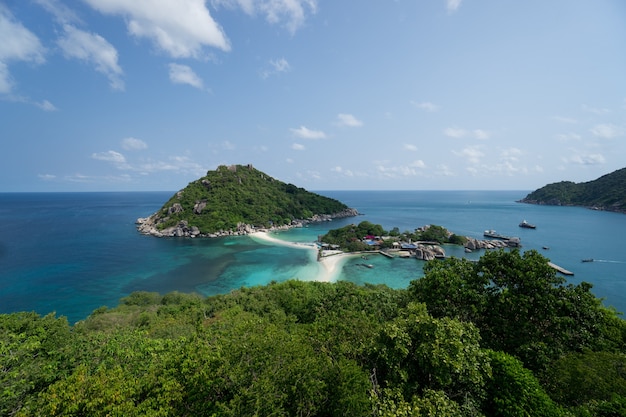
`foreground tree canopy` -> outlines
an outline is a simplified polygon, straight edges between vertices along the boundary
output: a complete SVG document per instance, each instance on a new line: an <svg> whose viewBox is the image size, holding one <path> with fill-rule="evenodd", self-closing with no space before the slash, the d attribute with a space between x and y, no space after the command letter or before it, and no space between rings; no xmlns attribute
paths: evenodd
<svg viewBox="0 0 626 417"><path fill-rule="evenodd" d="M230 294L206 298L193 294L136 292L121 300L118 308L98 308L87 319L72 326L63 318L26 313L0 315L0 415L17 416L494 416L617 416L626 414L626 323L591 294L589 284L567 285L537 252L489 252L477 263L456 259L428 262L424 276L402 291L382 286L290 281L234 291Z"/></svg>

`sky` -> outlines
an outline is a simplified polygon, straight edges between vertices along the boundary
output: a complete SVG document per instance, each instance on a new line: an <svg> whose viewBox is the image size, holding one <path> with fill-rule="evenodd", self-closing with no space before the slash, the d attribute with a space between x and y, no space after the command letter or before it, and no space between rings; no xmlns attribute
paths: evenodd
<svg viewBox="0 0 626 417"><path fill-rule="evenodd" d="M83 191L176 191L221 165L249 164L275 178L311 190L533 190L557 181L587 182L626 166L626 2L620 0L163 0L0 0L0 192Z"/></svg>

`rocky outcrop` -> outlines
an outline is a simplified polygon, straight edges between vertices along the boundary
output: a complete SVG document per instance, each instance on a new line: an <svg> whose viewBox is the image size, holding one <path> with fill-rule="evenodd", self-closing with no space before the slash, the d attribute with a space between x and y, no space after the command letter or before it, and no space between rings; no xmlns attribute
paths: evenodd
<svg viewBox="0 0 626 417"><path fill-rule="evenodd" d="M174 203L168 210L168 215L170 215L183 212L184 210L180 203Z"/></svg>
<svg viewBox="0 0 626 417"><path fill-rule="evenodd" d="M198 201L194 206L193 210L194 214L201 214L204 209L206 208L207 204L207 202L205 201Z"/></svg>
<svg viewBox="0 0 626 417"><path fill-rule="evenodd" d="M511 240L481 240L469 237L467 237L467 241L465 244L465 248L472 251L482 249L497 249L511 247L519 247L519 241Z"/></svg>
<svg viewBox="0 0 626 417"><path fill-rule="evenodd" d="M190 226L186 220L181 221L175 226L160 229L159 225L169 220L168 216L161 218L156 213L146 218L138 218L136 221L137 228L140 233L157 237L188 237L192 238L201 237L215 238L218 237L246 235L261 230L285 230L296 227L302 227L310 223L328 221L337 218L353 217L359 214L356 209L349 208L340 212L330 215L315 215L308 219L298 220L292 221L290 225L284 225L275 227L259 229L252 225L242 223L238 224L235 230L222 230L214 233L204 234L195 226ZM180 204L176 203L168 209L168 215L182 211ZM194 212L198 211L200 212L206 207L206 203L198 202L194 207Z"/></svg>
<svg viewBox="0 0 626 417"><path fill-rule="evenodd" d="M418 244L415 250L415 257L419 260L426 260L424 261L432 260L438 258L445 258L445 251L442 247L438 245L434 245Z"/></svg>

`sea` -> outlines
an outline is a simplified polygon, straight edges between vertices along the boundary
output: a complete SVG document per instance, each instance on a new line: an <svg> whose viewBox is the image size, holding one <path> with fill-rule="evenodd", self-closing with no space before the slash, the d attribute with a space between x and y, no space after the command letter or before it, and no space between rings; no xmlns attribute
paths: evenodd
<svg viewBox="0 0 626 417"><path fill-rule="evenodd" d="M85 319L92 311L102 306L115 307L120 299L135 291L168 292L193 292L208 296L227 293L236 289L295 279L311 281L319 277L319 268L312 251L260 241L249 236L228 237L215 239L159 238L141 235L136 229L135 220L156 212L174 192L99 192L95 193L0 193L0 313L27 311L64 316L72 323ZM619 312L626 312L626 254L623 238L626 227L626 215L577 207L542 206L518 203L529 191L315 191L320 194L339 200L359 211L360 216L313 224L273 234L277 238L290 242L311 243L331 229L365 221L382 225L387 231L396 227L405 231L432 224L442 226L459 235L482 238L485 230L494 230L501 234L521 238L522 250L536 250L554 263L574 273L564 278L573 285L585 281L591 283L593 293ZM394 288L406 288L410 282L423 276L424 262L414 259L389 259L380 255L370 255L367 260L368 268L360 257L347 258L336 279L362 284L384 284ZM446 255L478 259L484 251L466 252L459 246L445 245ZM518 226L522 219L536 225L536 229L525 229Z"/></svg>

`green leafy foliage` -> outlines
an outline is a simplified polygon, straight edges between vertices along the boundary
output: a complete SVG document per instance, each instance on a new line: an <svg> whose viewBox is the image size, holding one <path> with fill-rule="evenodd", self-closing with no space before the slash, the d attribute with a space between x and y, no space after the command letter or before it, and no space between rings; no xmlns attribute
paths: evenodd
<svg viewBox="0 0 626 417"><path fill-rule="evenodd" d="M279 226L289 224L294 220L308 219L315 215L334 214L344 211L348 208L345 204L333 199L309 192L292 184L287 184L271 177L249 166L235 165L230 167L220 166L214 171L208 171L207 175L193 182L170 198L156 214L159 228L173 227L183 220L191 227L197 226L202 234L237 229L238 224L247 224L259 227Z"/></svg>
<svg viewBox="0 0 626 417"><path fill-rule="evenodd" d="M453 317L476 324L486 345L494 350L503 351L521 359L525 366L535 371L540 371L564 354L585 349L621 349L623 345L624 321L614 321L615 314L603 307L600 302L591 292L591 284L567 285L547 263L549 261L536 251L528 251L521 254L519 250L501 251L488 252L476 263L461 259L448 259L440 263L431 263L426 266L424 278L411 283L409 293L417 300L426 304L430 313L437 317Z"/></svg>
<svg viewBox="0 0 626 417"><path fill-rule="evenodd" d="M613 211L626 212L626 167L592 181L581 183L576 183L569 181L564 181L547 185L527 195L521 202L537 204L560 205L572 205L590 207Z"/></svg>
<svg viewBox="0 0 626 417"><path fill-rule="evenodd" d="M322 242L330 244L338 245L350 252L370 249L370 247L362 241L368 236L380 237L386 234L381 225L377 225L367 221L363 221L357 225L351 224L338 229L331 230L321 238Z"/></svg>
<svg viewBox="0 0 626 417"><path fill-rule="evenodd" d="M52 314L42 317L34 313L16 313L8 315L0 315L0 415L7 416L13 415L26 404L32 401L34 395L64 376L68 368L66 351L67 352L70 330L67 320L63 318L57 318Z"/></svg>
<svg viewBox="0 0 626 417"><path fill-rule="evenodd" d="M478 330L470 323L465 323L445 317L440 319L431 317L423 304L410 304L401 316L387 323L381 332L379 346L378 369L386 370L384 377L391 387L399 387L406 398L422 394L426 391L437 391L445 393L446 397L458 401L462 406L476 410L484 393L484 384L490 373L490 369L485 350L480 347Z"/></svg>
<svg viewBox="0 0 626 417"><path fill-rule="evenodd" d="M476 263L452 259L427 264L425 277L412 283L407 291L382 286L292 281L236 290L228 294L205 298L196 294L136 292L122 299L116 308L101 307L83 321L70 328L65 319L28 313L0 314L0 414L10 416L212 416L529 416L621 416L626 408L624 344L624 322L589 293L590 285L568 286L553 274L536 253L491 252Z"/></svg>
<svg viewBox="0 0 626 417"><path fill-rule="evenodd" d="M368 221L364 221L356 225L352 224L336 229L331 230L321 238L322 242L330 244L337 245L344 250L349 252L364 251L372 248L364 242L365 238L369 236L377 238L384 237L391 237L382 242L378 241L381 247L390 247L394 241L404 240L407 241L421 241L436 242L440 244L446 243L459 244L464 244L467 238L455 235L449 232L446 228L436 225L432 225L409 232L400 233L397 227L393 229L389 232L385 231L381 225L372 223Z"/></svg>
<svg viewBox="0 0 626 417"><path fill-rule="evenodd" d="M578 406L591 402L610 402L619 396L626 401L626 354L622 353L585 351L580 353L571 353L561 358L552 365L546 378L548 390L551 396L561 403L573 406Z"/></svg>
<svg viewBox="0 0 626 417"><path fill-rule="evenodd" d="M549 417L555 417L564 415L564 411L552 401L531 371L523 367L522 362L505 353L490 351L489 355L491 360L492 377L487 387L488 393L485 408L489 416L516 417L534 416Z"/></svg>

